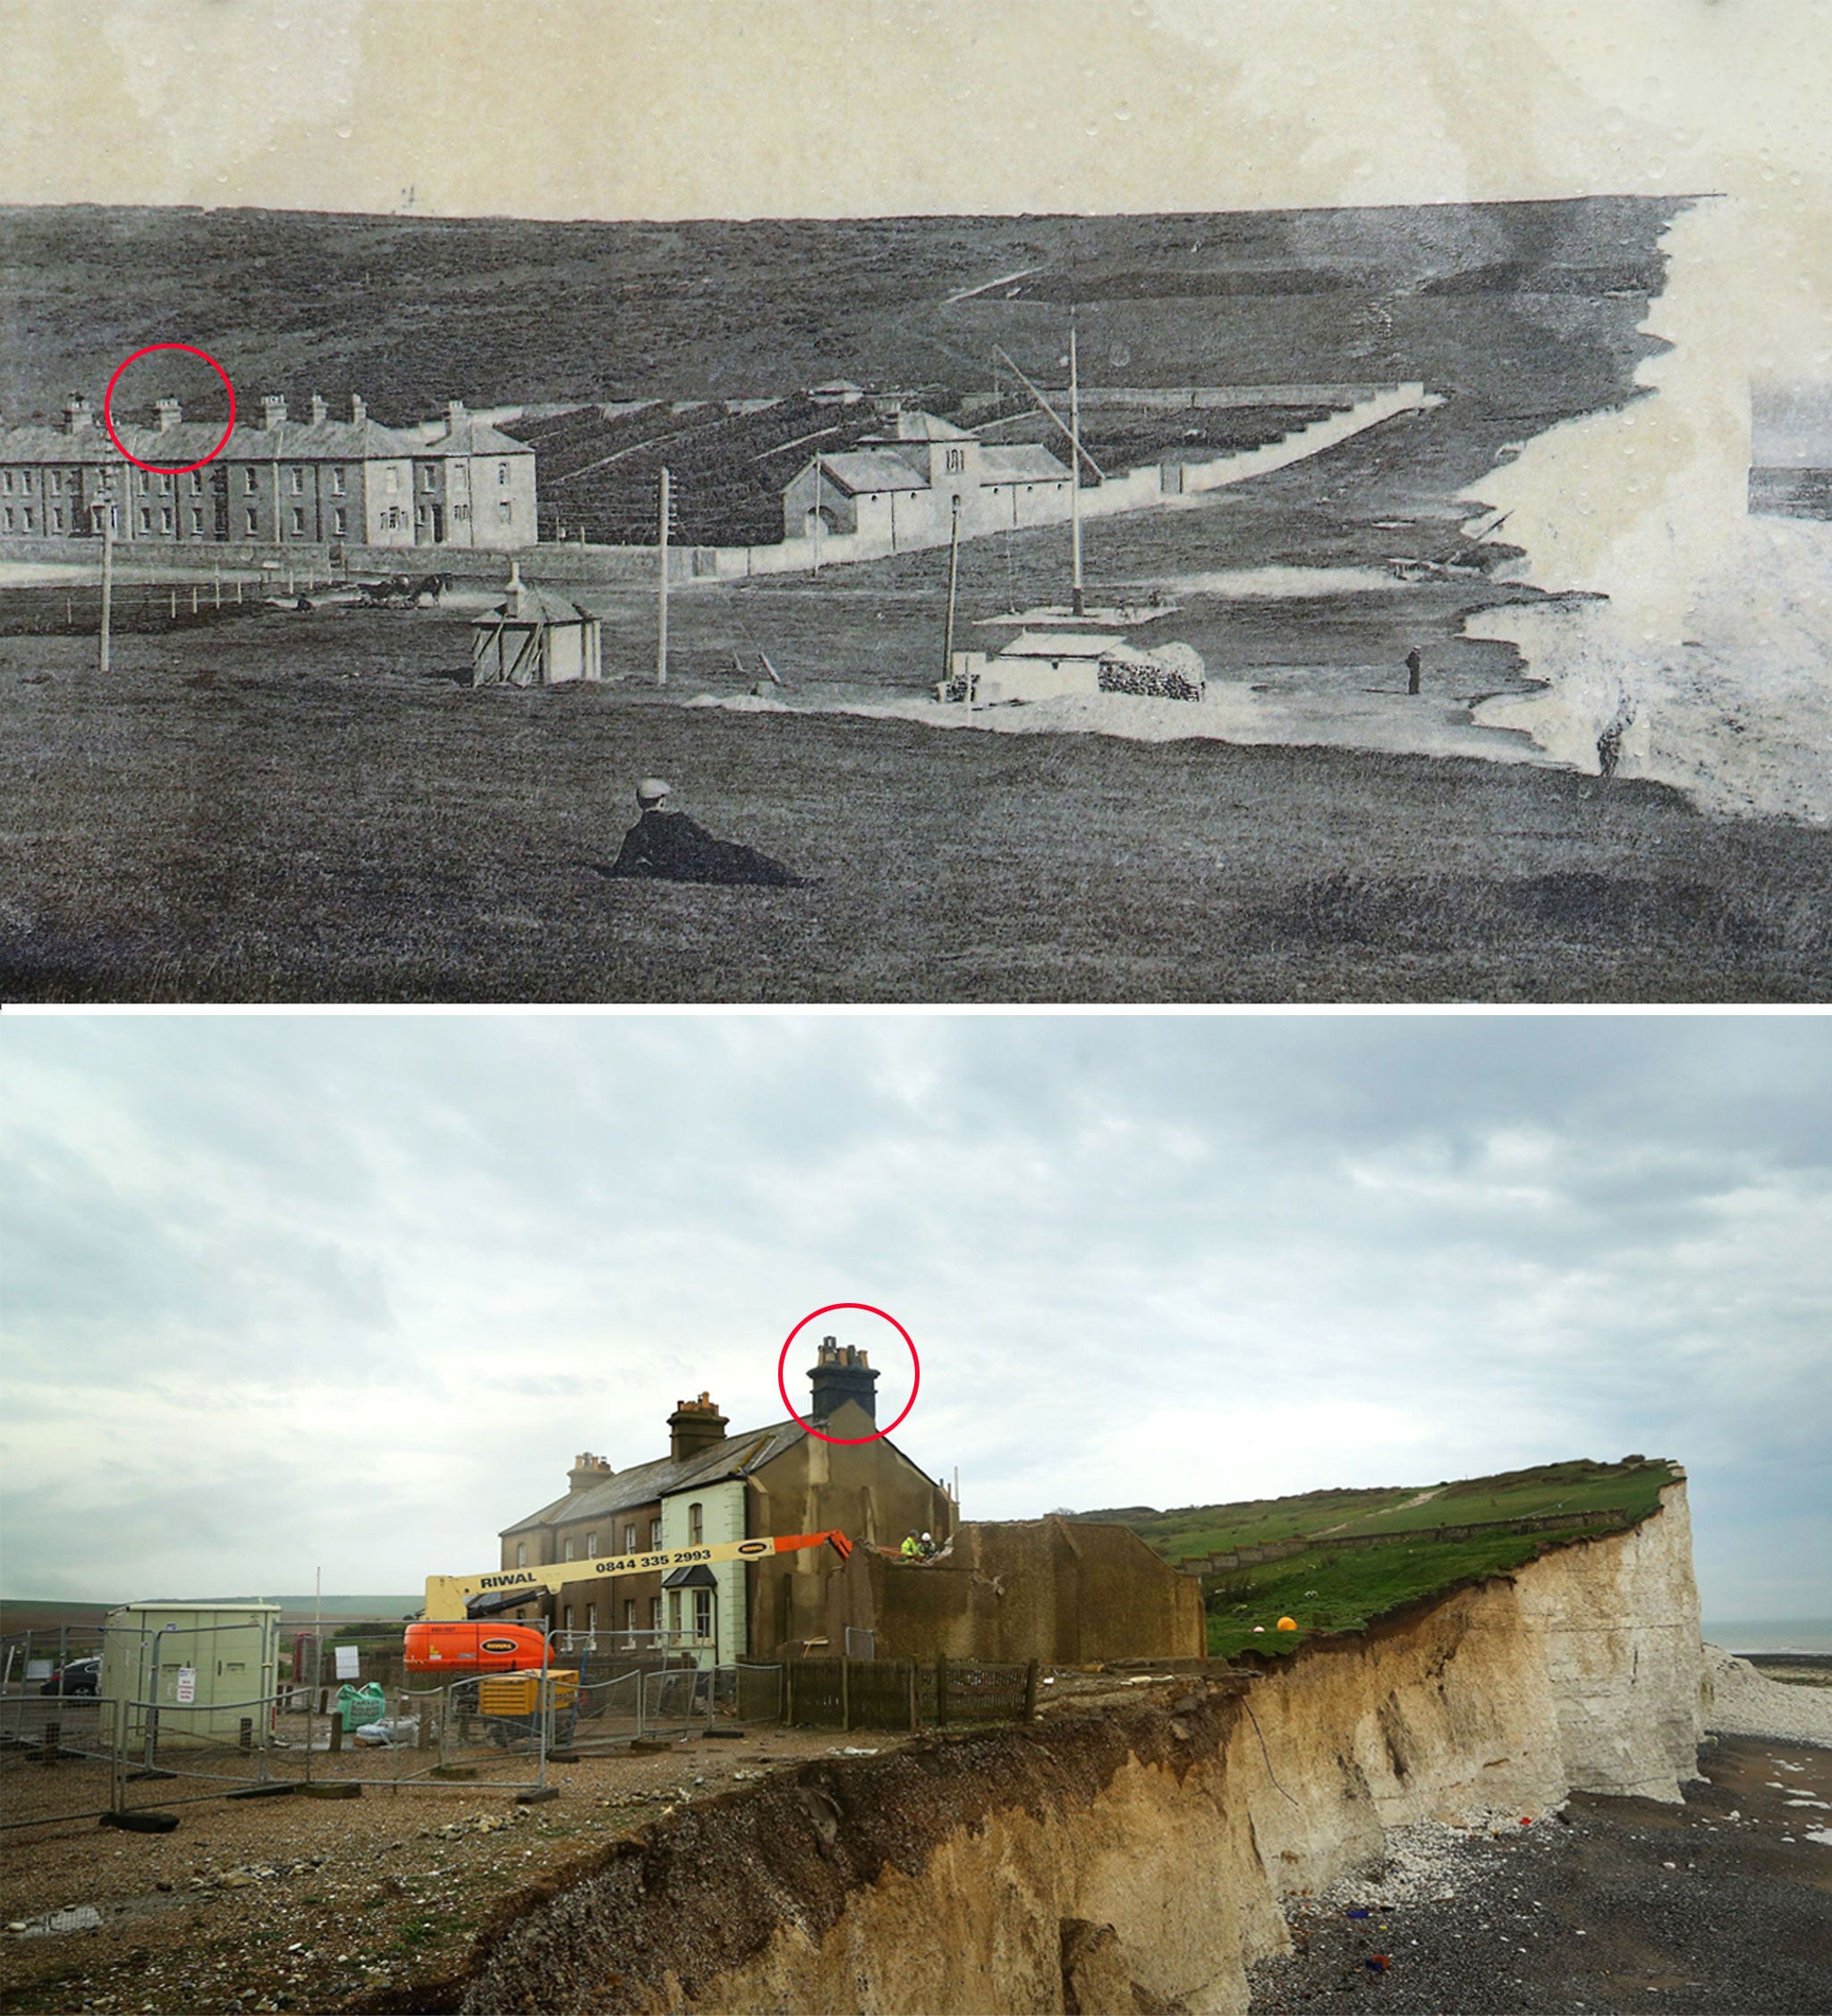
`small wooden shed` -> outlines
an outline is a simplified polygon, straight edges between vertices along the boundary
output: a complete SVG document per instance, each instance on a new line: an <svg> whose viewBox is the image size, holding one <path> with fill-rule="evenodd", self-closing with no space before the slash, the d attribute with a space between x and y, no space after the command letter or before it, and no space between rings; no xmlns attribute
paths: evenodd
<svg viewBox="0 0 1832 2016"><path fill-rule="evenodd" d="M600 621L582 607L554 591L524 584L513 565L506 596L494 609L472 621L473 687L504 683L526 686L602 679Z"/></svg>

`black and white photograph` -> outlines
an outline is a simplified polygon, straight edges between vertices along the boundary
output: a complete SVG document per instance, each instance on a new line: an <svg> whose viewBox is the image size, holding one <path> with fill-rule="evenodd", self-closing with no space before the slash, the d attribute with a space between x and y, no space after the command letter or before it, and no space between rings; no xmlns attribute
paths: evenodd
<svg viewBox="0 0 1832 2016"><path fill-rule="evenodd" d="M0 0L0 2016L1826 2016L1832 1948L1832 0Z"/></svg>
<svg viewBox="0 0 1832 2016"><path fill-rule="evenodd" d="M1337 10L1223 4L821 9L230 0L14 5L18 116L0 224L7 304L0 379L0 683L7 820L0 978L10 999L75 1002L1812 1002L1825 999L1832 928L1828 156L1809 87L1826 74L1822 8L1714 4L1573 8ZM1624 45L1679 18L1642 66Z"/></svg>

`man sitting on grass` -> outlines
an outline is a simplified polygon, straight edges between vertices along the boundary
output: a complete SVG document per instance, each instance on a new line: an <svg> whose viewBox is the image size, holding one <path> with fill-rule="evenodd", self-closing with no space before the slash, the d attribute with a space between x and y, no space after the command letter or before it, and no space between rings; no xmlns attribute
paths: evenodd
<svg viewBox="0 0 1832 2016"><path fill-rule="evenodd" d="M639 821L627 832L611 875L626 877L664 879L705 884L802 886L805 880L759 850L716 838L686 815L669 809L670 785L650 777L638 784Z"/></svg>

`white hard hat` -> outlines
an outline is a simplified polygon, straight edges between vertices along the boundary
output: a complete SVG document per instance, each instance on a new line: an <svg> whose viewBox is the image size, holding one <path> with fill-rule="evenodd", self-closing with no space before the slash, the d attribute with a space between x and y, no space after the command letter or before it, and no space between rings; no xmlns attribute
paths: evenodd
<svg viewBox="0 0 1832 2016"><path fill-rule="evenodd" d="M671 795L671 786L666 782L651 776L639 781L636 793L639 803L645 805L658 802Z"/></svg>
<svg viewBox="0 0 1832 2016"><path fill-rule="evenodd" d="M924 1531L921 1536L921 1538L926 1541L933 1537L929 1532Z"/></svg>

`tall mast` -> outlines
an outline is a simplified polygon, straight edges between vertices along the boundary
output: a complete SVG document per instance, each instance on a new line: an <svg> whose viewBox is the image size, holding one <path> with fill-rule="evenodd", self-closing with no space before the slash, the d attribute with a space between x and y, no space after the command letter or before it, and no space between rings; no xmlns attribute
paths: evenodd
<svg viewBox="0 0 1832 2016"><path fill-rule="evenodd" d="M658 589L657 685L666 685L667 678L668 636L668 579L671 494L669 470L664 465L659 471L657 555L658 558Z"/></svg>
<svg viewBox="0 0 1832 2016"><path fill-rule="evenodd" d="M1079 396L1076 329L1072 311L1069 348L1072 462L1071 521L1072 535L1072 602L1073 616L1080 618L1085 614L1080 500L1081 475L1081 450L1079 427Z"/></svg>
<svg viewBox="0 0 1832 2016"><path fill-rule="evenodd" d="M952 678L957 593L961 497L956 493L952 498L950 543L943 676L944 690ZM971 688L968 696L971 705Z"/></svg>

